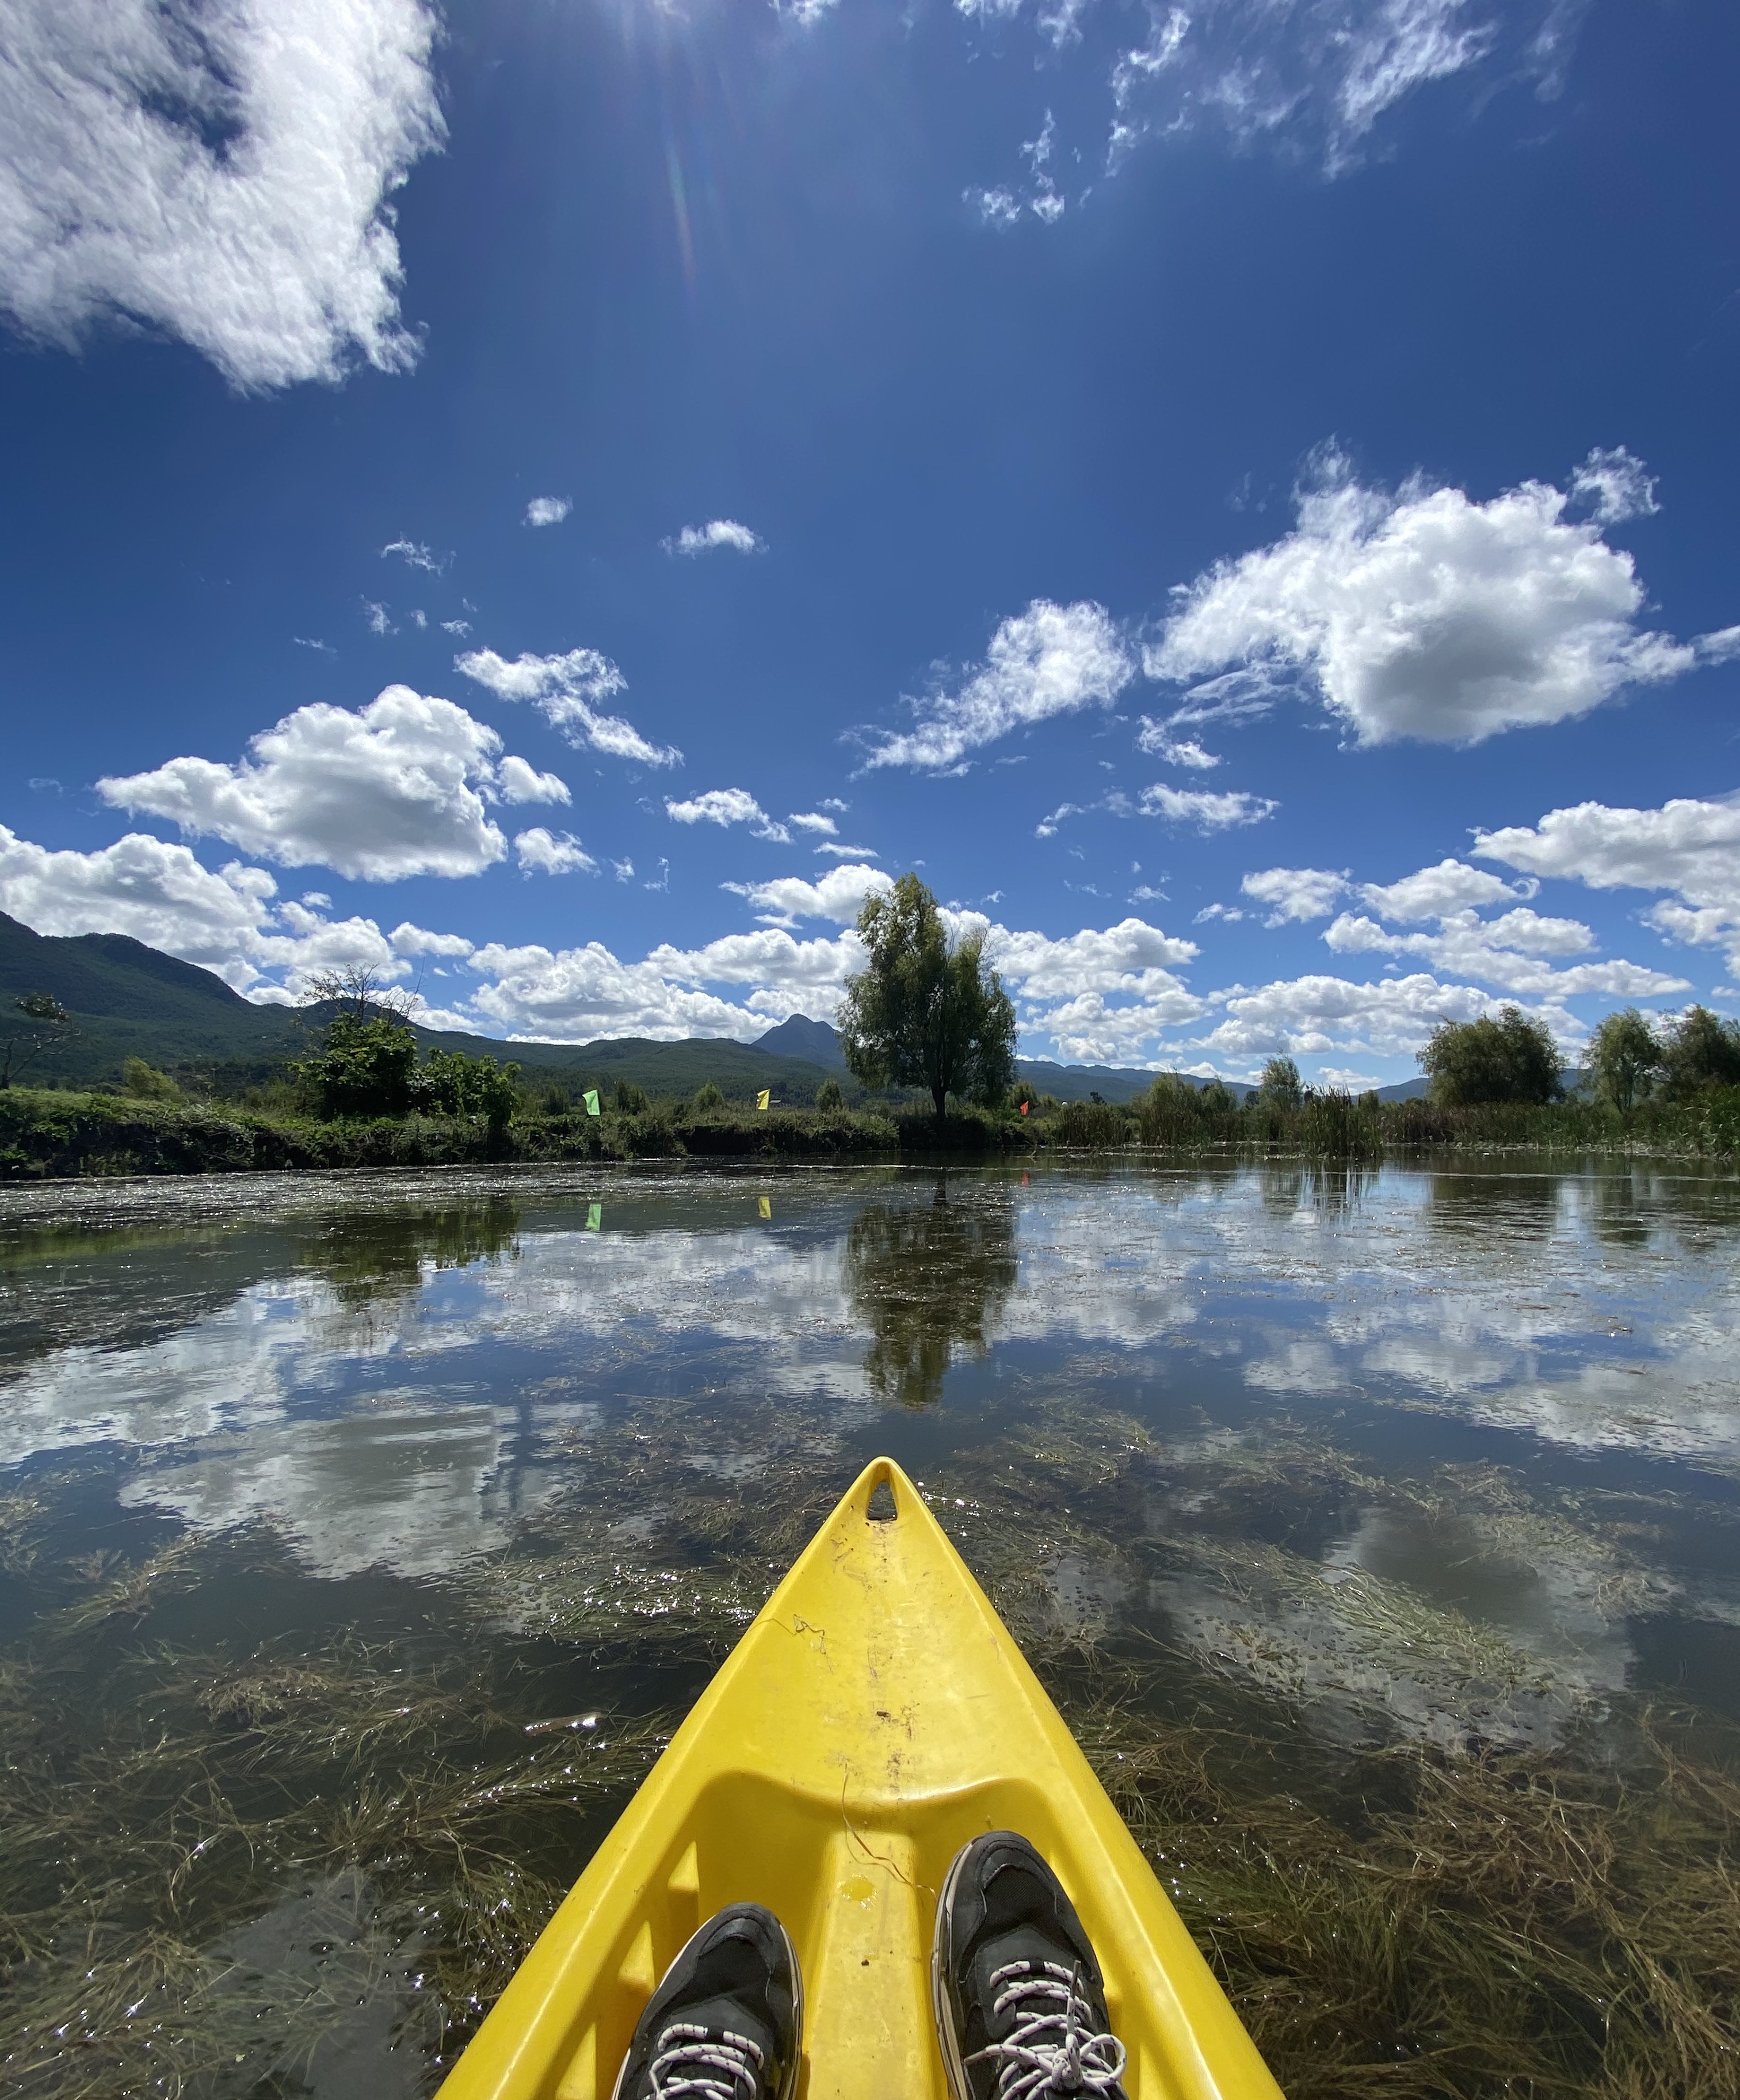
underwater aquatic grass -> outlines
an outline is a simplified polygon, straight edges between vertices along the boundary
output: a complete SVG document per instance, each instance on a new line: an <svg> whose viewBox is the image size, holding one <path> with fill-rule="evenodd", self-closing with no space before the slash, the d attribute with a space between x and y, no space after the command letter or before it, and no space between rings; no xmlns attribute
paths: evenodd
<svg viewBox="0 0 1740 2100"><path fill-rule="evenodd" d="M734 1422L732 1465L707 1395L663 1396L555 1440L572 1482L490 1561L403 1594L398 1624L377 1599L334 1633L311 1630L242 1652L176 1643L176 1614L197 1591L236 1577L301 1579L270 1533L175 1538L134 1564L24 1571L57 1601L0 1665L0 1728L8 1778L0 1804L0 2055L9 2084L33 2097L282 2090L311 2079L360 2018L398 2035L412 2089L429 2088L482 2015L698 1688L858 1467L823 1403L771 1402ZM1261 1626L1275 1595L1310 1582L1367 1654L1425 1643L1440 1657L1446 1696L1512 1651L1479 1623L1359 1574L1330 1585L1286 1528L1378 1504L1482 1527L1509 1552L1575 1543L1621 1606L1636 1576L1619 1538L1494 1470L1384 1480L1325 1439L1288 1426L1168 1450L1128 1418L1086 1399L1033 1392L967 1455L924 1469L924 1491L1051 1688L1293 2100L1512 2093L1710 2100L1734 2091L1740 1961L1735 1786L1710 1757L1639 1713L1621 1759L1607 1736L1508 1752L1379 1733L1353 1748L1324 1731L1319 1692L1182 1643L1153 1595L1181 1567ZM284 1918L333 1920L317 1959ZM1196 1511L1190 1533L1171 1521L1183 1497Z"/></svg>

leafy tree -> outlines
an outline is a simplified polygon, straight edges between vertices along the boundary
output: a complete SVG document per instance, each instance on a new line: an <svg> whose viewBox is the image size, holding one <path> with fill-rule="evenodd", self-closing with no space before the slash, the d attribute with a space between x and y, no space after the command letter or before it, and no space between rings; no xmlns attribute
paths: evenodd
<svg viewBox="0 0 1740 2100"><path fill-rule="evenodd" d="M409 1092L411 1106L452 1115L483 1116L492 1130L505 1129L518 1102L518 1078L521 1069L517 1063L502 1064L491 1057L472 1057L460 1051L436 1048L412 1078Z"/></svg>
<svg viewBox="0 0 1740 2100"><path fill-rule="evenodd" d="M1303 1106L1304 1090L1297 1066L1291 1057L1276 1056L1267 1060L1258 1092L1266 1104L1291 1113Z"/></svg>
<svg viewBox="0 0 1740 2100"><path fill-rule="evenodd" d="M857 928L870 955L866 969L848 981L840 1018L842 1045L850 1070L866 1086L922 1086L930 1092L940 1123L949 1093L989 1102L1002 1099L1015 1080L1015 1016L998 975L985 961L982 933L969 933L950 945L934 895L910 871L889 891L872 893L860 915Z"/></svg>
<svg viewBox="0 0 1740 2100"><path fill-rule="evenodd" d="M298 1076L312 1093L317 1114L325 1118L403 1116L410 1106L417 1042L407 1026L394 1015L381 1012L365 1018L351 1009L337 1014L324 1030L323 1050L295 1066Z"/></svg>
<svg viewBox="0 0 1740 2100"><path fill-rule="evenodd" d="M1429 1078L1432 1099L1447 1105L1508 1102L1540 1105L1557 1099L1562 1092L1560 1057L1550 1032L1544 1022L1528 1018L1516 1005L1506 1005L1496 1020L1487 1016L1468 1023L1444 1021L1435 1029L1417 1060Z"/></svg>
<svg viewBox="0 0 1740 2100"><path fill-rule="evenodd" d="M136 1097L168 1100L175 1098L180 1092L175 1082L167 1074L151 1066L147 1061L135 1056L126 1058L123 1066L123 1079L128 1092Z"/></svg>
<svg viewBox="0 0 1740 2100"><path fill-rule="evenodd" d="M815 1107L819 1111L830 1114L839 1111L844 1108L844 1095L837 1079L830 1076L824 1079L818 1088L815 1100Z"/></svg>
<svg viewBox="0 0 1740 2100"><path fill-rule="evenodd" d="M643 1088L626 1079L619 1079L614 1092L613 1105L617 1113L628 1114L645 1114L649 1109L649 1098Z"/></svg>
<svg viewBox="0 0 1740 2100"><path fill-rule="evenodd" d="M694 1098L694 1105L698 1111L711 1111L723 1109L725 1104L725 1096L722 1092L714 1082L708 1080L698 1089Z"/></svg>
<svg viewBox="0 0 1740 2100"><path fill-rule="evenodd" d="M27 1026L8 1039L0 1056L0 1089L8 1088L37 1057L51 1048L72 1039L71 1017L67 1009L51 995L31 992L15 999L15 1010L24 1017Z"/></svg>
<svg viewBox="0 0 1740 2100"><path fill-rule="evenodd" d="M1597 1025L1592 1035L1587 1061L1597 1094L1623 1114L1648 1093L1663 1061L1663 1049L1647 1018L1634 1006L1608 1015Z"/></svg>
<svg viewBox="0 0 1740 2100"><path fill-rule="evenodd" d="M1665 1092L1681 1099L1713 1087L1740 1085L1740 1024L1720 1017L1696 1004L1664 1026L1661 1051Z"/></svg>
<svg viewBox="0 0 1740 2100"><path fill-rule="evenodd" d="M1024 1105L1030 1114L1041 1105L1042 1096L1031 1082L1024 1079L1018 1081L1014 1088L1012 1098L1018 1110Z"/></svg>

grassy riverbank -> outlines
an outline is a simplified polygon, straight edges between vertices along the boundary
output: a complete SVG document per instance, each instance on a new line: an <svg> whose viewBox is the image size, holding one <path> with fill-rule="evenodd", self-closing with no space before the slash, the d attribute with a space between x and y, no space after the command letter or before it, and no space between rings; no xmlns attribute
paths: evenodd
<svg viewBox="0 0 1740 2100"><path fill-rule="evenodd" d="M1628 1114L1579 1100L1540 1107L1508 1104L1445 1107L1423 1100L1389 1103L1332 1093L1309 1096L1296 1110L1163 1083L1131 1105L1035 1101L1024 1118L1017 1108L955 1110L939 1128L927 1107L776 1108L760 1112L733 1102L706 1110L679 1100L589 1116L581 1106L523 1106L506 1122L434 1114L324 1120L286 1109L18 1088L0 1092L0 1180L134 1175L679 1158L798 1160L958 1153L1108 1152L1138 1148L1174 1156L1278 1152L1360 1162L1423 1149L1625 1154L1719 1160L1740 1156L1740 1088L1716 1089L1685 1102L1649 1101Z"/></svg>

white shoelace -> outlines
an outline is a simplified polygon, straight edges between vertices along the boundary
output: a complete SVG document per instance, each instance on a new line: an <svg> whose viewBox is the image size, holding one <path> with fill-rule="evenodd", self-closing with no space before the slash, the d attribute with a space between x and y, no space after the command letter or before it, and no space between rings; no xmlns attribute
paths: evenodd
<svg viewBox="0 0 1740 2100"><path fill-rule="evenodd" d="M760 2100L764 2052L751 2038L725 2030L715 2031L691 2023L676 2023L663 2030L658 2050L650 2067L650 2084L657 2100L683 2100L683 2096L694 2096L694 2100Z"/></svg>
<svg viewBox="0 0 1740 2100"><path fill-rule="evenodd" d="M990 1978L995 2014L1019 2007L1011 2034L979 2052L969 2061L993 2058L998 2062L998 2100L1037 2100L1040 2095L1085 2093L1108 2100L1121 2092L1120 2083L1128 2058L1124 2044L1109 2032L1094 2032L1089 2006L1079 1988L1081 1975L1055 1964L1020 1961L1000 1967Z"/></svg>

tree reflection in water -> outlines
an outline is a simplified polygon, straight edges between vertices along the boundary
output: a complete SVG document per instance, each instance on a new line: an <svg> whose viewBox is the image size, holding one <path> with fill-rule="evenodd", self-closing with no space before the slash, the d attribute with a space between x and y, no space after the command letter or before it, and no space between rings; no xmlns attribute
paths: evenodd
<svg viewBox="0 0 1740 2100"><path fill-rule="evenodd" d="M333 1213L299 1257L299 1264L321 1273L341 1303L351 1308L412 1296L421 1286L425 1261L439 1271L517 1254L519 1213L517 1205L492 1198L486 1202L425 1209Z"/></svg>
<svg viewBox="0 0 1740 2100"><path fill-rule="evenodd" d="M958 1351L982 1356L989 1347L989 1330L1016 1283L1018 1270L1015 1208L1006 1189L980 1181L970 1185L965 1199L951 1199L947 1176L938 1175L930 1202L874 1204L858 1212L848 1233L844 1273L855 1310L873 1334L865 1368L877 1394L911 1409L927 1408L939 1399L945 1375Z"/></svg>

